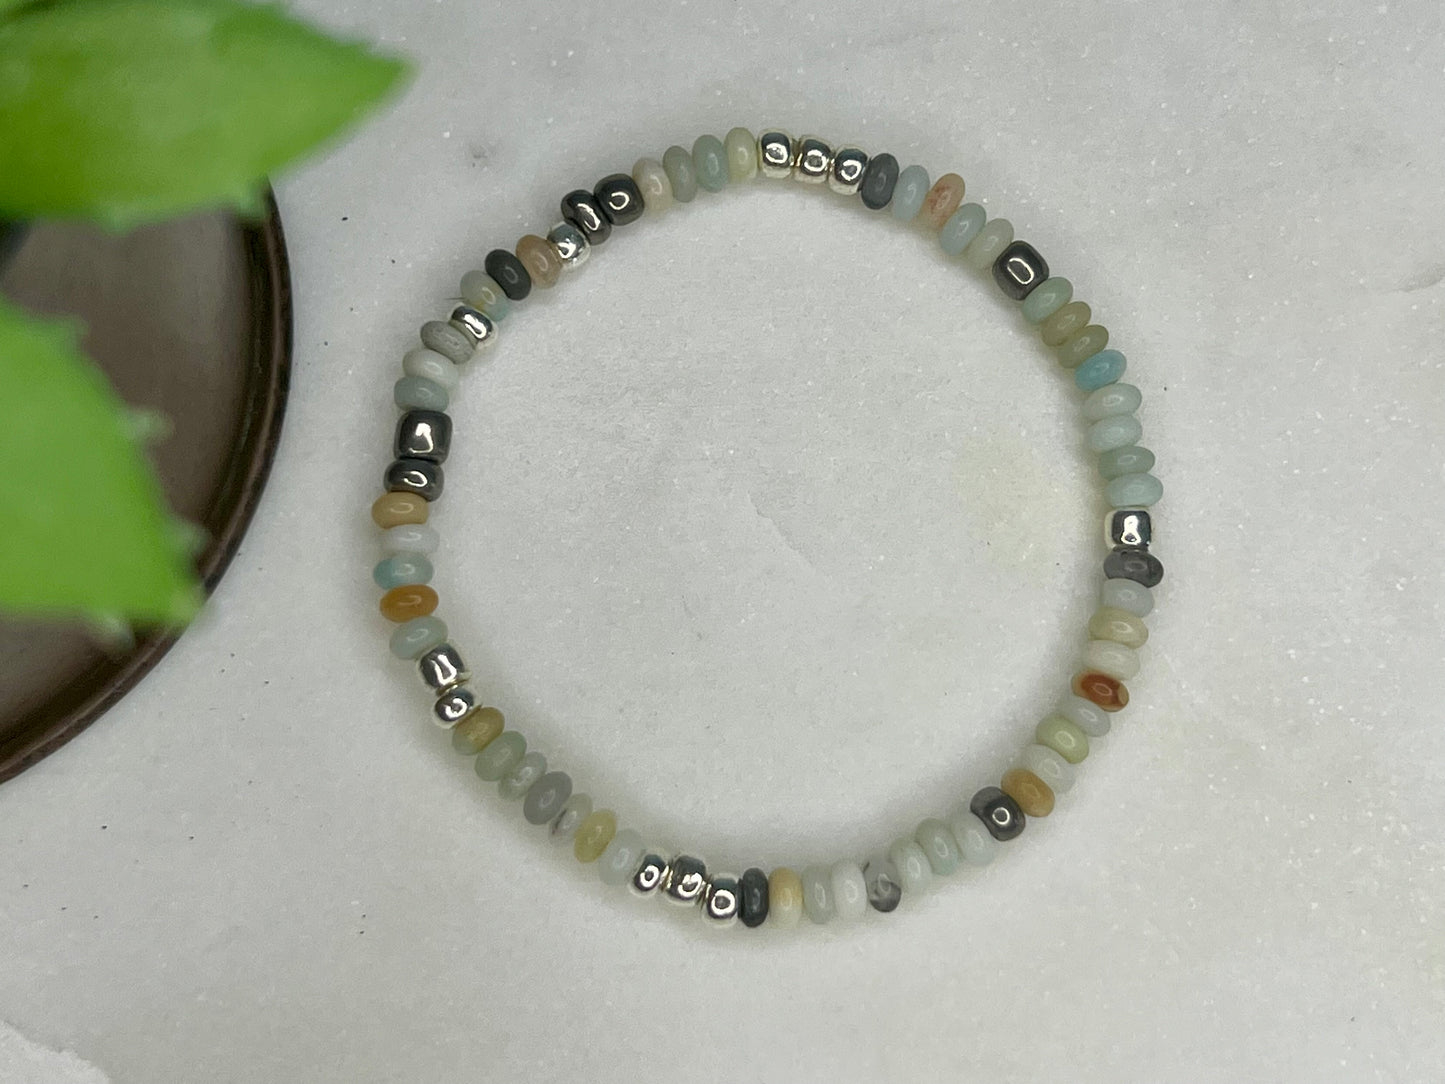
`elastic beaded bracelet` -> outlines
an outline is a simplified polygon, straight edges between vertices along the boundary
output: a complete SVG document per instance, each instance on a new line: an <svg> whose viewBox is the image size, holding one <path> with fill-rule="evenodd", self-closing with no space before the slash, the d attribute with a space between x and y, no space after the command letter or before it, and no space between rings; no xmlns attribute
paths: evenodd
<svg viewBox="0 0 1445 1084"><path fill-rule="evenodd" d="M371 508L386 555L374 568L382 615L395 623L390 652L415 664L434 697L434 719L451 731L454 748L475 758L475 771L553 840L570 843L577 861L596 864L601 881L697 909L715 924L795 926L804 912L816 923L860 918L869 908L882 913L960 867L991 863L1002 843L1019 837L1030 817L1046 817L1074 783L1075 769L1130 698L1124 682L1136 675L1162 565L1151 552L1151 507L1162 495L1152 452L1138 444L1140 392L1120 381L1126 362L1065 278L1051 276L1046 261L1001 218L990 219L978 203L963 203L964 180L951 172L930 185L926 169L850 147L837 150L818 138L733 128L723 140L704 134L689 151L679 146L561 199L561 219L544 236L526 235L509 251L497 248L461 280L462 301L445 321L427 322L420 330L421 346L406 353L393 396L401 412L383 494ZM740 876L712 871L694 855L662 853L580 791L518 732L506 729L501 711L480 702L444 623L434 614L439 598L429 584L438 535L427 524L430 504L441 497L452 426L446 410L465 363L497 340L497 325L536 288L549 289L586 262L592 250L638 218L760 175L823 186L901 221L920 222L948 255L990 275L1052 350L1082 393L1087 447L1096 454L1108 505L1101 603L1090 619L1080 665L1056 709L1039 723L1029 744L998 781L861 863L849 859L801 870L748 868Z"/></svg>

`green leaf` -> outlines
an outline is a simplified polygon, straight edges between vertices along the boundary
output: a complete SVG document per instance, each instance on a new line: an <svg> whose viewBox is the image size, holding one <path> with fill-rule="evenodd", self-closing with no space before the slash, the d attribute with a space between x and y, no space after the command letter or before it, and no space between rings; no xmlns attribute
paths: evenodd
<svg viewBox="0 0 1445 1084"><path fill-rule="evenodd" d="M158 484L134 436L132 416L97 369L79 352L75 324L36 319L0 299L0 507L6 511L0 535L0 609L30 614L87 613L113 621L117 615L140 622L182 623L194 614L202 597Z"/></svg>
<svg viewBox="0 0 1445 1084"><path fill-rule="evenodd" d="M0 28L0 217L89 217L117 227L214 204L246 205L263 178L344 129L397 85L405 70L403 63L371 54L364 46L336 41L273 7L223 0L67 0L13 13Z"/></svg>

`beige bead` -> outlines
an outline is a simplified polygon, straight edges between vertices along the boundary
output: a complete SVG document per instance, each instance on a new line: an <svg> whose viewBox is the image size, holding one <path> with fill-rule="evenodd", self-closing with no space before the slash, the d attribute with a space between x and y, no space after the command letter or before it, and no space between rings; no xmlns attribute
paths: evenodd
<svg viewBox="0 0 1445 1084"><path fill-rule="evenodd" d="M1073 301L1062 307L1045 321L1040 328L1041 340L1050 347L1057 347L1085 328L1089 323L1091 316L1090 306L1081 301Z"/></svg>
<svg viewBox="0 0 1445 1084"><path fill-rule="evenodd" d="M773 870L769 877L769 907L767 923L785 928L797 927L803 912L803 888L801 876L790 868L780 867Z"/></svg>
<svg viewBox="0 0 1445 1084"><path fill-rule="evenodd" d="M389 492L378 498L372 505L371 515L377 526L384 529L405 524L423 524L427 522L429 511L429 503L417 494L406 492Z"/></svg>
<svg viewBox="0 0 1445 1084"><path fill-rule="evenodd" d="M470 754L479 753L502 733L504 728L503 714L495 707L484 706L475 709L462 719L453 730L453 744Z"/></svg>
<svg viewBox="0 0 1445 1084"><path fill-rule="evenodd" d="M578 827L574 842L574 855L579 862L590 863L598 859L616 834L617 827L616 816L611 810L602 809L589 814Z"/></svg>
<svg viewBox="0 0 1445 1084"><path fill-rule="evenodd" d="M948 173L939 178L925 196L919 215L918 220L930 229L939 231L958 208L962 202L965 190L965 183L962 177L955 173Z"/></svg>
<svg viewBox="0 0 1445 1084"><path fill-rule="evenodd" d="M1027 817L1046 817L1052 812L1055 802L1054 791L1031 771L1023 768L1012 768L1003 777L999 788L1015 800Z"/></svg>
<svg viewBox="0 0 1445 1084"><path fill-rule="evenodd" d="M634 164L631 175L634 182L642 193L645 214L653 214L665 210L674 203L671 186L663 164L657 159L646 157L640 159Z"/></svg>
<svg viewBox="0 0 1445 1084"><path fill-rule="evenodd" d="M515 253L526 269L534 285L545 288L554 286L563 269L563 264L560 256L550 242L544 238L533 234L527 234L517 242Z"/></svg>
<svg viewBox="0 0 1445 1084"><path fill-rule="evenodd" d="M1135 649L1143 646L1148 640L1148 629L1140 617L1122 609L1104 606L1095 611L1088 624L1089 635L1096 639L1110 640Z"/></svg>
<svg viewBox="0 0 1445 1084"><path fill-rule="evenodd" d="M1057 357L1064 367L1072 369L1105 348L1109 339L1108 329L1099 324L1090 324L1067 340L1057 348Z"/></svg>
<svg viewBox="0 0 1445 1084"><path fill-rule="evenodd" d="M1014 228L1008 219L996 218L988 221L963 251L962 257L965 263L980 271L988 269L1002 253L1014 241Z"/></svg>

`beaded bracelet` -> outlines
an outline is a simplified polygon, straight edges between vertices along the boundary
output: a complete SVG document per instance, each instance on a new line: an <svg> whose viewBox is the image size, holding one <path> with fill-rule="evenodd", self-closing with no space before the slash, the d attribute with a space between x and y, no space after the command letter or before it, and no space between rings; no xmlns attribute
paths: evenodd
<svg viewBox="0 0 1445 1084"><path fill-rule="evenodd" d="M1074 782L1075 768L1129 700L1124 681L1135 676L1162 565L1152 553L1150 507L1163 495L1151 451L1138 445L1140 391L1119 381L1126 363L1064 277L1051 277L1045 260L1001 218L988 219L983 206L963 202L964 179L950 172L931 184L925 168L848 147L835 151L821 139L733 128L722 141L710 135L637 162L630 175L615 174L561 199L561 219L544 237L528 234L511 251L496 249L461 280L461 299L448 320L423 324L419 347L406 354L393 397L401 412L383 494L371 508L387 555L373 570L383 616L397 624L389 643L394 656L415 661L423 682L435 694L434 715L459 752L475 757L475 772L552 839L570 843L577 861L596 864L601 881L698 909L712 924L795 926L804 912L816 923L860 918L870 908L882 913L960 867L988 865L1001 843L1019 837L1029 817L1045 817ZM849 859L801 870L748 868L741 876L710 871L696 856L663 854L586 795L504 722L501 711L478 701L465 666L438 616L430 559L439 539L427 522L430 504L440 498L453 423L445 411L467 361L496 342L499 323L536 288L548 289L581 266L615 228L758 175L820 185L929 230L947 255L991 276L1056 355L1082 393L1087 442L1105 482L1107 547L1100 605L1090 618L1079 670L1056 709L1038 724L1031 742L1002 778L862 863Z"/></svg>

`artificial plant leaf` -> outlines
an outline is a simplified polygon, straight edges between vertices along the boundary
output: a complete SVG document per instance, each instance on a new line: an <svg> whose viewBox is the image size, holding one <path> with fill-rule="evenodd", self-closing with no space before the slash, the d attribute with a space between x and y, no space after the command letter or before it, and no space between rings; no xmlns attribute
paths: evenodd
<svg viewBox="0 0 1445 1084"><path fill-rule="evenodd" d="M401 62L372 54L363 45L340 42L272 7L227 0L69 0L15 12L0 24L0 218L91 217L116 228L209 205L254 203L253 192L263 178L339 132L396 86L405 69Z"/></svg>
<svg viewBox="0 0 1445 1084"><path fill-rule="evenodd" d="M133 419L100 372L79 351L74 323L37 319L0 298L0 508L5 509L0 538L0 610L34 614L83 613L121 616L143 623L183 624L198 607L201 594L154 475L131 431Z"/></svg>

